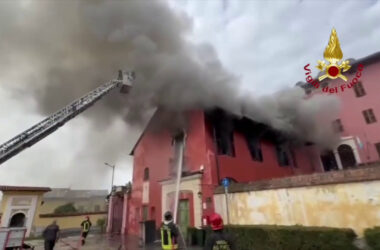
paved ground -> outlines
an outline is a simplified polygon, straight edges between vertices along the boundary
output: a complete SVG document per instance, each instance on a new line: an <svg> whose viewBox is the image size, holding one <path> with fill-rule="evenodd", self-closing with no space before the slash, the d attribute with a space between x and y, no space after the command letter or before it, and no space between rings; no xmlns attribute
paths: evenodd
<svg viewBox="0 0 380 250"><path fill-rule="evenodd" d="M159 244L155 244L151 246L143 247L139 247L139 242L137 238L133 237L122 238L119 236L95 235L89 235L84 246L79 247L79 237L69 237L59 240L54 249L57 250L119 250L159 250L161 249ZM31 241L27 241L26 243L35 246L35 250L44 250L43 241L41 240L35 240ZM187 250L201 250L201 248L187 248Z"/></svg>

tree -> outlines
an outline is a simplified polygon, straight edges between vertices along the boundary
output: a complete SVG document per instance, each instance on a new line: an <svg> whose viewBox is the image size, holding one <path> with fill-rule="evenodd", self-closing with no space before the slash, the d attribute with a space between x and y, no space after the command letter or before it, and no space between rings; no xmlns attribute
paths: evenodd
<svg viewBox="0 0 380 250"><path fill-rule="evenodd" d="M54 214L63 214L76 213L77 211L77 210L74 205L73 203L68 203L57 207L56 209L55 207Z"/></svg>

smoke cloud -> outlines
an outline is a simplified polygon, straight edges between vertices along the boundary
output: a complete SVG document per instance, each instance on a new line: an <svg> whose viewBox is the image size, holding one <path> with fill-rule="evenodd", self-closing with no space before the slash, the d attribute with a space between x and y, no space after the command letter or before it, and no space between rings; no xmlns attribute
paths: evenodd
<svg viewBox="0 0 380 250"><path fill-rule="evenodd" d="M43 115L48 115L102 83L115 78L118 69L132 69L136 72L137 78L131 93L127 96L114 92L97 107L96 112L85 112L85 116L96 125L97 132L89 132L89 137L100 138L99 130L107 129L112 120L121 117L131 124L138 124L146 118L146 110L157 106L162 107L176 114L186 110L219 107L238 114L245 115L257 121L265 123L290 135L295 135L317 143L324 147L331 146L336 138L330 127L325 125L330 123L339 110L339 104L334 97L321 96L305 101L301 88L288 89L271 96L257 98L240 94L239 79L223 68L213 48L209 44L194 45L188 41L187 36L191 31L192 26L191 19L185 15L172 11L166 2L160 1L59 1L19 2L11 1L3 4L0 10L0 73L16 69L22 65L27 69L24 73L27 77L24 85L18 86L1 83L0 87L12 89L18 96L31 95L37 100L38 109ZM97 147L92 138L91 147ZM112 147L112 155L118 150Z"/></svg>

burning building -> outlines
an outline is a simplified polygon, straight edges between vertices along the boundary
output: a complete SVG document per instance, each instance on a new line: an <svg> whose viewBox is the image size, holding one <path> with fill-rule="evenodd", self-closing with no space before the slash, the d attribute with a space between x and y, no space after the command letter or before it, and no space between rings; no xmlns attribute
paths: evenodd
<svg viewBox="0 0 380 250"><path fill-rule="evenodd" d="M128 208L127 227L130 234L139 234L140 221L153 220L158 228L162 220L163 213L168 210L173 211L176 187L175 182L178 162L180 155L181 145L184 145L182 175L179 198L178 221L185 234L188 226L199 227L207 224L207 216L214 212L214 203L213 199L214 189L221 184L222 179L227 178L232 182L248 182L294 175L311 173L321 171L318 152L312 144L294 143L294 139L266 125L241 116L237 116L220 109L214 109L207 111L191 111L186 113L187 125L185 131L174 132L167 130L157 130L155 125L161 116L168 115L162 110L158 110L154 115L131 153L134 157L133 180L132 193L128 202Z"/></svg>
<svg viewBox="0 0 380 250"><path fill-rule="evenodd" d="M268 190L281 193L272 194L263 204L271 211L279 210L278 206L288 206L266 220L264 215L256 218L253 214L262 214L262 210L252 213L252 207L246 208L247 217L242 221L239 212L242 208L235 204L233 217L231 223L242 224L250 223L301 224L310 224L307 210L324 211L312 204L314 199L322 199L318 204L322 207L325 199L319 185L330 185L341 193L351 189L352 196L357 196L359 200L368 197L360 192L361 185L370 185L377 191L377 179L380 174L375 168L359 168L364 163L378 162L380 157L378 125L376 117L380 116L376 109L379 105L376 96L378 89L375 79L380 58L378 53L354 62L353 70L358 63L364 64L365 68L361 81L353 90L335 96L343 102L342 109L333 124L324 124L326 128L333 127L340 133L340 139L331 149L326 151L306 140L301 140L290 133L278 130L270 126L240 114L236 115L221 109L203 109L184 112L186 123L185 130L174 130L178 121L170 112L159 109L155 113L131 152L134 157L132 192L125 196L123 219L123 231L133 235L140 235L142 221L150 221L158 228L162 220L163 213L167 210L174 210L178 156L182 157L183 162L182 167L178 209L178 221L185 234L188 226L200 227L207 224L207 216L214 211L220 212L224 217L226 213L223 209L224 198L220 197L221 179L228 178L231 182L240 183L232 195L238 197L245 192L249 192L242 201L260 190ZM321 226L350 226L351 221L334 221L344 212L336 208L329 208L331 219L322 221L316 220L311 224ZM295 187L311 186L303 195L302 202L289 203L294 192L300 192ZM315 90L313 86L304 83L300 85L305 89L308 98L324 94L321 90ZM292 206L306 203L302 209L302 219L295 216ZM336 196L337 203L342 204L346 201L337 194L330 194ZM325 172L332 170L343 170L351 168L350 173L338 172ZM285 193L277 188L293 187ZM377 219L370 217L368 225L375 223ZM165 130L158 125L165 119ZM273 221L279 214L283 214L280 219ZM330 84L340 84L338 79ZM184 145L183 156L179 152ZM323 80L322 87L329 83ZM363 227L355 228L360 233ZM276 197L281 201L272 201ZM285 194L288 198L281 200ZM348 74L349 79L353 73Z"/></svg>

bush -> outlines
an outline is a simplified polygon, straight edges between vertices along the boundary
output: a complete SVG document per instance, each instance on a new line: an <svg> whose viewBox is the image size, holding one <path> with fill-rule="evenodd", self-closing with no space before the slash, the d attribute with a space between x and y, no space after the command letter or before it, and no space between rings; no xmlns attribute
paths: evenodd
<svg viewBox="0 0 380 250"><path fill-rule="evenodd" d="M349 229L326 228L320 227L287 226L256 225L251 226L226 226L224 231L231 233L235 237L237 245L237 249L242 250L325 250L355 250L359 249L352 243L356 237L356 235L353 230Z"/></svg>
<svg viewBox="0 0 380 250"><path fill-rule="evenodd" d="M73 203L68 203L57 207L54 211L54 214L68 214L77 212L77 210L74 205Z"/></svg>
<svg viewBox="0 0 380 250"><path fill-rule="evenodd" d="M364 236L367 244L373 249L371 250L380 250L380 227L374 227L372 228L366 229L364 232Z"/></svg>
<svg viewBox="0 0 380 250"><path fill-rule="evenodd" d="M99 228L100 228L102 234L104 231L106 222L105 218L99 218L96 223Z"/></svg>

